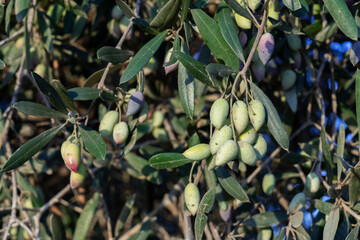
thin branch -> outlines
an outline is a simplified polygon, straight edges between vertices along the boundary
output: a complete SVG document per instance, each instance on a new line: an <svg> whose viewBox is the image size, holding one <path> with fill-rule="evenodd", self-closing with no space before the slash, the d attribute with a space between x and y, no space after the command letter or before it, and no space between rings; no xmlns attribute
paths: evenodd
<svg viewBox="0 0 360 240"><path fill-rule="evenodd" d="M11 36L0 41L0 48L2 47L9 42L16 39L17 37L21 36L24 32L24 28L22 28L20 29L11 35Z"/></svg>
<svg viewBox="0 0 360 240"><path fill-rule="evenodd" d="M3 240L5 240L7 239L11 229L12 225L16 220L17 200L17 185L16 174L15 170L13 170L11 171L12 183L12 199L11 214L9 222L4 233Z"/></svg>

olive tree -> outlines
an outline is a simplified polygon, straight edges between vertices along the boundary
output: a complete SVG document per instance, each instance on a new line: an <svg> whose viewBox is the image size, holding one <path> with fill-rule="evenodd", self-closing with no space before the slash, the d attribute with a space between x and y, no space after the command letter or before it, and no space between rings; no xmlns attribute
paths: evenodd
<svg viewBox="0 0 360 240"><path fill-rule="evenodd" d="M360 215L360 178L358 128L360 124L360 86L358 29L360 25L360 4L350 0L227 0L223 1L209 0L92 1L74 0L1 0L0 5L1 40L0 45L1 88L0 151L1 172L0 191L1 234L3 239L170 239L358 239Z"/></svg>

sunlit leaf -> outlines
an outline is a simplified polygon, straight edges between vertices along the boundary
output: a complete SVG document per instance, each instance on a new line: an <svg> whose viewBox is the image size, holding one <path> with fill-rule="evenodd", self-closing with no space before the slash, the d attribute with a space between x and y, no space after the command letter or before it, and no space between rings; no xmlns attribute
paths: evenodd
<svg viewBox="0 0 360 240"><path fill-rule="evenodd" d="M106 146L104 141L99 132L96 131L84 125L80 125L79 130L81 135L81 139L83 140L85 147L88 151L98 159L102 159L104 160L106 156Z"/></svg>

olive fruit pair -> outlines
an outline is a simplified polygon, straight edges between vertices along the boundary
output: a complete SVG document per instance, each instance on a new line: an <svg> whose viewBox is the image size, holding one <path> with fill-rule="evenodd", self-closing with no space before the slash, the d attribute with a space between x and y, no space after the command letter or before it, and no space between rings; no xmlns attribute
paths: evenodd
<svg viewBox="0 0 360 240"><path fill-rule="evenodd" d="M84 182L86 175L86 168L81 162L81 149L80 145L75 143L71 142L71 138L70 138L62 144L61 149L61 155L67 168L71 171L70 178L70 184L71 188L75 188L82 184Z"/></svg>
<svg viewBox="0 0 360 240"><path fill-rule="evenodd" d="M125 142L129 134L129 130L128 126L126 122L119 122L119 113L116 111L110 111L105 114L100 122L99 129L101 136L105 138L110 136L112 134L114 140L116 144L120 144L124 142Z"/></svg>

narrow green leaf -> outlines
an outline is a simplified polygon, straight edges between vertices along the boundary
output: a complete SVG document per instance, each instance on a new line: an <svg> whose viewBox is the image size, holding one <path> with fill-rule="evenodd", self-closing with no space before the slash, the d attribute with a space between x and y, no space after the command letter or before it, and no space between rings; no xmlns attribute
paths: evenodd
<svg viewBox="0 0 360 240"><path fill-rule="evenodd" d="M358 69L357 68L356 77L355 89L356 105L356 110L357 126L359 130L360 128L360 70ZM359 146L359 151L360 149L360 144Z"/></svg>
<svg viewBox="0 0 360 240"><path fill-rule="evenodd" d="M76 223L75 231L73 237L73 239L82 240L86 239L87 234L89 230L90 225L93 219L95 212L97 206L100 198L100 194L98 192L94 193L94 194L91 199L89 199L79 217Z"/></svg>
<svg viewBox="0 0 360 240"><path fill-rule="evenodd" d="M267 126L274 138L278 143L281 147L287 151L289 147L289 138L287 134L284 126L281 121L277 111L271 101L261 89L255 84L251 82L250 85L253 91L255 98L256 99L261 101L265 108L267 112Z"/></svg>
<svg viewBox="0 0 360 240"><path fill-rule="evenodd" d="M292 152L288 152L282 156L280 160L282 164L287 164L291 165L298 164L308 161L308 158L302 155Z"/></svg>
<svg viewBox="0 0 360 240"><path fill-rule="evenodd" d="M246 220L243 224L245 226L249 226L253 227L262 228L269 227L273 225L278 224L286 220L288 217L287 213L284 211L275 211L273 212L267 212L261 213L254 215Z"/></svg>
<svg viewBox="0 0 360 240"><path fill-rule="evenodd" d="M193 76L190 74L188 72L182 63L180 62L178 65L178 87L179 95L182 105L187 116L191 119L193 118L195 105L195 82ZM188 50L185 44L182 41L181 47L183 52L188 54Z"/></svg>
<svg viewBox="0 0 360 240"><path fill-rule="evenodd" d="M300 9L301 9L301 4L299 0L284 0L282 1L283 3L289 10L294 11Z"/></svg>
<svg viewBox="0 0 360 240"><path fill-rule="evenodd" d="M326 215L329 215L331 211L332 207L333 209L334 204L329 202L324 202L318 199L315 199L315 202L314 207L320 211L322 213Z"/></svg>
<svg viewBox="0 0 360 240"><path fill-rule="evenodd" d="M220 183L220 184L228 194L242 202L250 202L247 195L237 180L227 172L224 168L220 166L215 169L216 175Z"/></svg>
<svg viewBox="0 0 360 240"><path fill-rule="evenodd" d="M74 13L74 14L82 17L87 19L87 13L83 11L83 9L75 2L77 1L72 0L68 0L66 1L62 1L64 4L65 9L70 12Z"/></svg>
<svg viewBox="0 0 360 240"><path fill-rule="evenodd" d="M122 156L126 156L132 149L135 145L137 140L137 136L138 130L136 127L132 132L131 138L130 139L126 146L125 146L123 151Z"/></svg>
<svg viewBox="0 0 360 240"><path fill-rule="evenodd" d="M231 74L235 72L233 69L222 64L215 63L211 63L206 66L206 70L213 82L215 82L218 77L222 78L226 78L230 76Z"/></svg>
<svg viewBox="0 0 360 240"><path fill-rule="evenodd" d="M108 46L104 46L97 51L97 56L99 59L113 63L113 64L122 63L129 59L132 55L130 52L113 47Z"/></svg>
<svg viewBox="0 0 360 240"><path fill-rule="evenodd" d="M11 156L6 162L4 166L2 167L1 172L3 172L11 170L16 168L20 166L30 159L32 157L55 137L60 130L61 128L65 126L65 124L64 124L57 126L46 131L40 134L27 142L15 151Z"/></svg>
<svg viewBox="0 0 360 240"><path fill-rule="evenodd" d="M25 27L24 34L24 38L25 52L26 56L25 57L25 61L26 59L25 64L26 68L29 69L30 59L31 55L30 54L30 38L28 29L27 24L24 24L24 29ZM25 22L27 22L27 18L28 19L26 16Z"/></svg>
<svg viewBox="0 0 360 240"><path fill-rule="evenodd" d="M65 106L57 92L53 86L45 80L39 75L34 72L31 72L31 75L34 80L39 88L41 92L47 96L51 104L55 107L60 111L66 113L68 112Z"/></svg>
<svg viewBox="0 0 360 240"><path fill-rule="evenodd" d="M324 4L342 32L350 38L355 41L358 39L358 29L355 21L354 18L349 10L345 1L343 0L324 0Z"/></svg>
<svg viewBox="0 0 360 240"><path fill-rule="evenodd" d="M135 234L129 238L127 239L130 240L147 240L149 237L152 231L151 229L151 225L153 221L151 218L150 220L149 220L142 224L140 230Z"/></svg>
<svg viewBox="0 0 360 240"><path fill-rule="evenodd" d="M146 180L150 181L156 184L158 184L162 183L162 177L159 172L150 166L148 161L143 158L132 153L129 153L124 157L129 164L136 170L142 174L146 177Z"/></svg>
<svg viewBox="0 0 360 240"><path fill-rule="evenodd" d="M67 118L66 114L53 109L51 109L40 104L31 102L23 101L19 101L21 102L17 102L13 105L15 109L26 114L31 115L48 118Z"/></svg>
<svg viewBox="0 0 360 240"><path fill-rule="evenodd" d="M332 240L334 239L338 226L340 215L340 211L339 207L336 207L331 210L327 221L325 225L323 235L323 239Z"/></svg>
<svg viewBox="0 0 360 240"><path fill-rule="evenodd" d="M102 90L100 89L88 87L76 87L78 88L74 88L67 90L69 97L73 100L83 100L81 101L93 100L98 98Z"/></svg>
<svg viewBox="0 0 360 240"><path fill-rule="evenodd" d="M237 71L239 70L239 60L233 51L225 40L222 35L219 27L215 20L206 14L203 10L199 9L191 9L191 13L202 38L216 58L220 59L224 61L226 65Z"/></svg>
<svg viewBox="0 0 360 240"><path fill-rule="evenodd" d="M338 157L336 158L337 160L337 178L340 182L341 179L342 167L341 159L340 161L339 157L342 158L343 158L344 153L345 141L345 131L344 126L345 125L341 124L337 140L337 148L336 153Z"/></svg>
<svg viewBox="0 0 360 240"><path fill-rule="evenodd" d="M122 11L125 16L130 19L130 18L134 17L135 19L136 17L134 13L131 9L124 1L120 0L116 0L116 3Z"/></svg>
<svg viewBox="0 0 360 240"><path fill-rule="evenodd" d="M5 67L6 65L4 61L0 59L0 69L6 68Z"/></svg>
<svg viewBox="0 0 360 240"><path fill-rule="evenodd" d="M283 240L285 236L285 231L284 230L286 229L282 228L281 228L280 232L276 238L273 239L276 240Z"/></svg>
<svg viewBox="0 0 360 240"><path fill-rule="evenodd" d="M100 159L104 160L106 156L106 145L103 139L100 134L96 131L84 125L80 125L79 130L80 130L81 138L83 141L86 149L94 156L98 159Z"/></svg>
<svg viewBox="0 0 360 240"><path fill-rule="evenodd" d="M49 223L50 231L52 235L52 239L57 240L66 240L66 234L64 226L60 217L57 215L53 213L51 213L49 217Z"/></svg>
<svg viewBox="0 0 360 240"><path fill-rule="evenodd" d="M76 109L74 104L70 98L68 94L66 89L59 80L52 79L51 84L57 92L65 106L66 106L66 108L72 111L76 112Z"/></svg>
<svg viewBox="0 0 360 240"><path fill-rule="evenodd" d="M217 9L216 20L217 20L223 37L233 51L238 57L241 61L245 63L245 57L244 59L243 49L240 43L239 38L237 34L237 30L238 28L235 23L234 20L231 15L231 9L224 4L220 4Z"/></svg>
<svg viewBox="0 0 360 240"><path fill-rule="evenodd" d="M2 3L0 3L0 25L3 19L4 15L4 13L5 5Z"/></svg>
<svg viewBox="0 0 360 240"><path fill-rule="evenodd" d="M229 6L230 7L237 13L242 16L251 20L252 20L251 16L250 15L247 11L247 10L242 7L237 0L225 0L225 1Z"/></svg>
<svg viewBox="0 0 360 240"><path fill-rule="evenodd" d="M124 226L127 219L134 205L135 201L135 194L133 194L126 202L120 213L118 218L116 224L114 232L115 237L118 237L120 233L120 232Z"/></svg>
<svg viewBox="0 0 360 240"><path fill-rule="evenodd" d="M173 50L171 54L170 59L167 63L164 63L163 67L171 65L175 63L176 63L177 59L173 56L173 52L176 51L180 51L180 40L179 35L176 35L175 38L173 45Z"/></svg>
<svg viewBox="0 0 360 240"><path fill-rule="evenodd" d="M192 160L188 159L183 155L179 153L160 153L153 156L149 159L150 166L151 166L156 169L175 168L184 165L188 163L193 162Z"/></svg>
<svg viewBox="0 0 360 240"><path fill-rule="evenodd" d="M216 86L215 86L209 78L204 65L201 64L201 63L190 56L181 52L175 51L174 50L173 54L184 66L189 72L192 76L208 86L212 87L216 89L220 89Z"/></svg>
<svg viewBox="0 0 360 240"><path fill-rule="evenodd" d="M353 206L360 198L360 169L358 166L357 168L353 168L351 174L349 184L349 202L350 206Z"/></svg>
<svg viewBox="0 0 360 240"><path fill-rule="evenodd" d="M322 125L321 134L321 143L323 154L325 160L326 170L327 168L328 182L331 183L332 181L333 175L334 165L331 152L329 143L327 142L325 130L323 126Z"/></svg>
<svg viewBox="0 0 360 240"><path fill-rule="evenodd" d="M43 42L44 42L46 50L51 53L53 49L52 33L49 21L46 17L46 14L39 10L37 12L37 17L39 28Z"/></svg>
<svg viewBox="0 0 360 240"><path fill-rule="evenodd" d="M199 205L199 207L197 211L196 216L194 228L195 232L195 239L197 240L201 240L204 232L205 226L207 222L208 218L205 214L210 212L214 204L215 200L215 188L212 188L205 193Z"/></svg>
<svg viewBox="0 0 360 240"><path fill-rule="evenodd" d="M147 43L138 51L134 57L130 62L126 68L120 80L120 84L124 83L128 81L133 77L148 63L151 58L155 53L160 46L167 34L167 30L166 30L159 34Z"/></svg>
<svg viewBox="0 0 360 240"><path fill-rule="evenodd" d="M17 22L21 22L24 17L25 17L27 13L29 8L30 0L15 0L15 13Z"/></svg>
<svg viewBox="0 0 360 240"><path fill-rule="evenodd" d="M160 31L164 30L165 28L169 26L178 13L181 0L170 0L164 5L166 6L162 7L155 17L150 23L150 27L156 28Z"/></svg>
<svg viewBox="0 0 360 240"><path fill-rule="evenodd" d="M76 15L75 23L74 23L70 37L70 42L74 42L80 37L83 32L84 29L87 22L87 18L86 18L82 16L78 15L77 17Z"/></svg>
<svg viewBox="0 0 360 240"><path fill-rule="evenodd" d="M359 233L360 223L357 223L356 225L347 236L345 240L357 240L359 235Z"/></svg>
<svg viewBox="0 0 360 240"><path fill-rule="evenodd" d="M15 0L10 0L10 1L7 6L5 14L5 30L8 36L9 36L9 35L11 28L10 23L12 10L14 5Z"/></svg>
<svg viewBox="0 0 360 240"><path fill-rule="evenodd" d="M190 4L190 0L181 0L181 10L182 8L181 17L181 22L184 22L187 17L187 16L189 9Z"/></svg>
<svg viewBox="0 0 360 240"><path fill-rule="evenodd" d="M190 148L196 145L200 144L200 138L199 136L196 132L190 137L189 142L189 148Z"/></svg>
<svg viewBox="0 0 360 240"><path fill-rule="evenodd" d="M105 70L105 68L100 70L99 70L94 73L86 80L84 85L82 86L85 87L91 87L97 83L101 78ZM110 67L109 74L114 72L123 66L126 63L120 63L115 65L114 65Z"/></svg>

